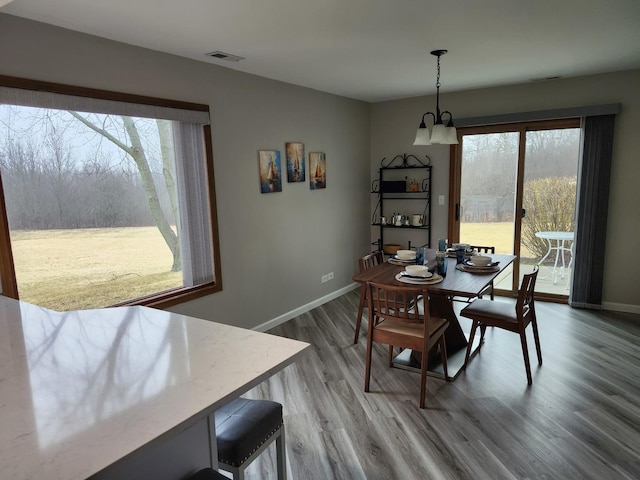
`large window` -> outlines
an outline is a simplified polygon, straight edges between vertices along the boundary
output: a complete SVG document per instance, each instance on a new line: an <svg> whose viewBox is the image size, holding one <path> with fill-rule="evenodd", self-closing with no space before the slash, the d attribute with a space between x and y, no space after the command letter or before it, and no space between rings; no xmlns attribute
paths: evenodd
<svg viewBox="0 0 640 480"><path fill-rule="evenodd" d="M56 310L95 308L121 304L168 305L221 289L210 138L209 115L207 106L40 83L0 76L0 170L2 181L0 240L0 271L3 294Z"/></svg>

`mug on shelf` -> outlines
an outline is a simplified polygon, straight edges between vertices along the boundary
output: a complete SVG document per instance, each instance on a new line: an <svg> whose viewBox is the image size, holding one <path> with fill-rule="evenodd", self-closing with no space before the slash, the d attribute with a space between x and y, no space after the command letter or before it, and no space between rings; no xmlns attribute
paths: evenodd
<svg viewBox="0 0 640 480"><path fill-rule="evenodd" d="M420 214L414 214L412 217L412 219L411 224L414 226L423 226L424 224L424 216Z"/></svg>

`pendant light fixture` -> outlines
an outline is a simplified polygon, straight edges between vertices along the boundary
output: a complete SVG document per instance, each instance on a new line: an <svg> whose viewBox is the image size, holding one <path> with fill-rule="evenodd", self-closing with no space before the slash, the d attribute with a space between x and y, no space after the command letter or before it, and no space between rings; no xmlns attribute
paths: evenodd
<svg viewBox="0 0 640 480"><path fill-rule="evenodd" d="M440 57L448 52L446 50L434 50L429 53L437 57L436 107L436 112L427 112L423 114L413 145L450 144L458 144L457 134L453 122L452 114L448 111L441 112L439 105L440 71ZM430 114L433 117L434 123L431 134L431 136L425 122L425 117ZM445 127L442 117L444 115L448 115L448 121Z"/></svg>

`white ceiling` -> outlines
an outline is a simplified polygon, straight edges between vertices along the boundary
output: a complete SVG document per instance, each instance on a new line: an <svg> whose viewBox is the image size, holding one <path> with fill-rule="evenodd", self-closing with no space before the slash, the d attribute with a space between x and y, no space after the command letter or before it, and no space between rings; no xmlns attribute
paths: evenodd
<svg viewBox="0 0 640 480"><path fill-rule="evenodd" d="M436 59L428 53L435 49L449 49L441 61L441 94L474 88L527 82L557 76L567 77L611 71L640 68L640 0L172 0L9 0L0 12L23 17L102 37L177 55L352 98L372 102L416 96L435 92ZM217 50L247 58L236 63L205 57L206 53Z"/></svg>

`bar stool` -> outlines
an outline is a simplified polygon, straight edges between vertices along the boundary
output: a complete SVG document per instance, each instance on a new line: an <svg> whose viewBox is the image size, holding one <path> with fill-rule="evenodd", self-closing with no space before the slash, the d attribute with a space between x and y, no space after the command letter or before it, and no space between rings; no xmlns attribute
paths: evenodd
<svg viewBox="0 0 640 480"><path fill-rule="evenodd" d="M234 480L244 480L244 469L275 440L277 455L277 480L286 480L286 455L282 407L279 403L267 400L254 400L242 398L238 398L215 412L215 424L219 469L232 473Z"/></svg>

